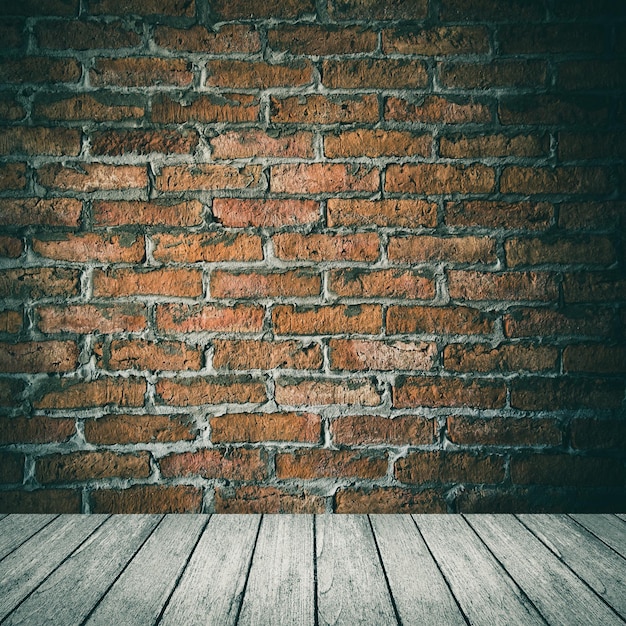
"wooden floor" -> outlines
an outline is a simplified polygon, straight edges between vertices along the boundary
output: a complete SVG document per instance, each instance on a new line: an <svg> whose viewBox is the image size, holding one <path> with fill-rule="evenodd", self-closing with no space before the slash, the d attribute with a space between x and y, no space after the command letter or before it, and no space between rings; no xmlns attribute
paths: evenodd
<svg viewBox="0 0 626 626"><path fill-rule="evenodd" d="M428 624L441 625L472 624L531 624L598 625L626 624L626 515L416 515L239 516L235 515L100 516L0 515L0 624L44 624L160 625L299 624Z"/></svg>

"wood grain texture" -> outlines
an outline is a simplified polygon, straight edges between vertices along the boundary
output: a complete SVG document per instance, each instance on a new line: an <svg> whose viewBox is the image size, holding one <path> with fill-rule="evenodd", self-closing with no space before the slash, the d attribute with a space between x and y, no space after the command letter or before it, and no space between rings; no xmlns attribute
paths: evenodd
<svg viewBox="0 0 626 626"><path fill-rule="evenodd" d="M397 621L372 534L367 517L362 515L338 516L321 515L316 517L316 537L318 585L319 625L387 624L395 624Z"/></svg>
<svg viewBox="0 0 626 626"><path fill-rule="evenodd" d="M41 515L15 514L0 520L0 560L14 550L48 524L57 516L53 515Z"/></svg>
<svg viewBox="0 0 626 626"><path fill-rule="evenodd" d="M626 559L626 526L620 519L613 515L607 514L598 515L588 514L574 514L570 516L586 528Z"/></svg>

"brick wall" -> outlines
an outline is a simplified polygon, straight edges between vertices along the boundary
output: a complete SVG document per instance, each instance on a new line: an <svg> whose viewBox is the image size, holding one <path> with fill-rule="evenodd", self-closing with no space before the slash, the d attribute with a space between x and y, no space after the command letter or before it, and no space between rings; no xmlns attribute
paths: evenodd
<svg viewBox="0 0 626 626"><path fill-rule="evenodd" d="M0 225L0 508L4 511L387 512L621 510L625 509L625 302L626 3L608 0L158 0L8 0L0 5Z"/></svg>

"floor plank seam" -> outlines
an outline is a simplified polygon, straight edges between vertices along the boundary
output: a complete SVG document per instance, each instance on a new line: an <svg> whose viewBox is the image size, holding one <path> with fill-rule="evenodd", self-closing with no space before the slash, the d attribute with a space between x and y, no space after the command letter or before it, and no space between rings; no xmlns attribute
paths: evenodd
<svg viewBox="0 0 626 626"><path fill-rule="evenodd" d="M313 595L314 611L314 626L319 626L318 599L318 575L317 552L317 515L313 515L313 587L314 591Z"/></svg>
<svg viewBox="0 0 626 626"><path fill-rule="evenodd" d="M257 529L253 547L250 556L247 570L245 580L235 618L234 622L234 626L238 625L246 594L251 571L257 546L261 528L263 523L264 515L261 515Z"/></svg>
<svg viewBox="0 0 626 626"><path fill-rule="evenodd" d="M23 540L23 541L10 550L7 554L0 558L0 563L23 545L28 541L34 538L35 536L61 516L57 515L52 518L52 519Z"/></svg>
<svg viewBox="0 0 626 626"><path fill-rule="evenodd" d="M626 549L624 554L615 549L612 545L608 543L599 535L590 528L575 518L570 514L568 514L568 517L585 530L593 535L597 539L606 546L622 558L626 559Z"/></svg>

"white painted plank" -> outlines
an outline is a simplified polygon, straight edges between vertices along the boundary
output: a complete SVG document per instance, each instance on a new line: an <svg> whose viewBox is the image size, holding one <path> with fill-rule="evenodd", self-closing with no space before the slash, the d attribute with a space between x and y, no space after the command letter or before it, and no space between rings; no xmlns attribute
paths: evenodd
<svg viewBox="0 0 626 626"><path fill-rule="evenodd" d="M403 626L420 625L447 626L466 625L465 621L456 602L434 560L428 550L411 517L406 515L370 515L371 521L391 590Z"/></svg>
<svg viewBox="0 0 626 626"><path fill-rule="evenodd" d="M0 560L2 559L35 534L54 519L56 515L44 515L14 514L0 519Z"/></svg>
<svg viewBox="0 0 626 626"><path fill-rule="evenodd" d="M224 515L211 518L165 610L159 626L185 626L217 624L227 626L236 623L260 521L259 515Z"/></svg>
<svg viewBox="0 0 626 626"><path fill-rule="evenodd" d="M514 517L510 515L467 515L467 520L517 583L524 591L550 624L566 626L579 625L597 626L599 623L605 626L623 624L622 620L564 564Z"/></svg>
<svg viewBox="0 0 626 626"><path fill-rule="evenodd" d="M622 615L626 617L626 561L585 529L565 515L530 515L526 514L517 516L555 555L563 561L580 577Z"/></svg>
<svg viewBox="0 0 626 626"><path fill-rule="evenodd" d="M468 525L464 519L456 515L421 515L414 518L457 600L471 624L489 626L504 624L526 626L533 624L545 624L544 620L506 572L498 563Z"/></svg>
<svg viewBox="0 0 626 626"><path fill-rule="evenodd" d="M4 618L66 558L84 542L108 517L104 515L84 516L65 515L57 518L4 559L0 564L0 621Z"/></svg>
<svg viewBox="0 0 626 626"><path fill-rule="evenodd" d="M622 522L614 516L609 514L602 514L598 515L590 514L574 514L570 516L593 533L622 556L626 559L626 526Z"/></svg>
<svg viewBox="0 0 626 626"><path fill-rule="evenodd" d="M320 625L335 625L374 624L389 625L398 623L395 614L367 517L363 515L321 515L316 517L316 537L318 592L318 612Z"/></svg>
<svg viewBox="0 0 626 626"><path fill-rule="evenodd" d="M86 622L89 626L119 624L151 624L155 623L164 605L174 588L202 531L208 520L208 516L198 515L167 515L155 530L105 596Z"/></svg>
<svg viewBox="0 0 626 626"><path fill-rule="evenodd" d="M146 515L134 515L130 516L112 516L94 533L19 606L7 619L6 624L16 625L46 624L64 626L78 625L83 621L160 520L162 516Z"/></svg>
<svg viewBox="0 0 626 626"><path fill-rule="evenodd" d="M237 624L244 626L263 626L267 624L274 626L308 626L314 623L315 600L313 538L313 515L263 515L240 616Z"/></svg>

